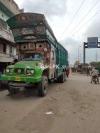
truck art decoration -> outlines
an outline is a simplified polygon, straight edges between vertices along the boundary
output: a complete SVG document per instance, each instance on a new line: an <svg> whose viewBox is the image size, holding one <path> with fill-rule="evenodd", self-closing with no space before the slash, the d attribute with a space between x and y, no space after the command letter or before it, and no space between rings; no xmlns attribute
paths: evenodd
<svg viewBox="0 0 100 133"><path fill-rule="evenodd" d="M13 65L9 65L6 69L4 74L1 76L1 80L5 80L8 81L8 90L10 93L12 95L18 92L22 88L27 89L27 91L29 87L37 89L38 95L42 97L46 95L48 86L48 81L50 82L55 80L61 83L65 82L66 76L66 71L68 67L68 53L66 49L59 43L57 41L54 35L52 30L48 24L43 14L29 13L22 13L12 17L7 21L13 33L16 44L18 56L18 62Z"/></svg>

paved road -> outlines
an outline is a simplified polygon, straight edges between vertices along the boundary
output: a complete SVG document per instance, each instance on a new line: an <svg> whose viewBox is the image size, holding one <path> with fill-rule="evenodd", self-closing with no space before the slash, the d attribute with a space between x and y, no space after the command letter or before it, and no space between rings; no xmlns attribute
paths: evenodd
<svg viewBox="0 0 100 133"><path fill-rule="evenodd" d="M98 85L90 84L90 78L84 75L72 74L74 75L71 75L67 82L66 82L62 84L52 84L49 86L49 90L48 95L44 98L39 98L35 96L26 97L21 95L12 98L8 96L7 95L8 91L1 91L0 94L0 133L100 133L100 84Z"/></svg>

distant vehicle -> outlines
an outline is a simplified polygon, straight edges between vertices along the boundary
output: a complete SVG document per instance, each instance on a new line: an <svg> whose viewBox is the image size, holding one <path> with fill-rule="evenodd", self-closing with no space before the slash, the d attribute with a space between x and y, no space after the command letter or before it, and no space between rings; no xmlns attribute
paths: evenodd
<svg viewBox="0 0 100 133"><path fill-rule="evenodd" d="M92 79L91 84L93 82L95 84L99 83L98 78L97 76L93 76Z"/></svg>
<svg viewBox="0 0 100 133"><path fill-rule="evenodd" d="M50 82L55 80L61 83L65 82L66 76L66 71L68 67L68 53L66 49L59 43L58 42L55 37L52 30L48 24L43 14L29 13L22 13L13 17L8 20L8 24L10 27L13 33L17 48L18 55L18 59L19 61L13 65L9 65L6 69L4 74L1 76L1 80L7 80L8 82L9 89L7 90L9 91L11 95L17 93L19 90L24 88L27 89L30 87L35 88L37 88L38 94L38 95L42 97L46 95L48 86L48 81L50 81Z"/></svg>

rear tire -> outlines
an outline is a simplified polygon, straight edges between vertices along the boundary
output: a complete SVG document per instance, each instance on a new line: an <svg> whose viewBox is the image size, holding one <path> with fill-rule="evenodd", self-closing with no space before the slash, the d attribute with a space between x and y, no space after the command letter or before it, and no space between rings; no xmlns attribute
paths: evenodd
<svg viewBox="0 0 100 133"><path fill-rule="evenodd" d="M64 83L65 79L66 81L65 73L64 71L60 77L59 76L57 80L58 82L59 83Z"/></svg>
<svg viewBox="0 0 100 133"><path fill-rule="evenodd" d="M46 96L48 88L48 78L46 76L42 76L42 81L39 83L38 88L38 96L42 97Z"/></svg>

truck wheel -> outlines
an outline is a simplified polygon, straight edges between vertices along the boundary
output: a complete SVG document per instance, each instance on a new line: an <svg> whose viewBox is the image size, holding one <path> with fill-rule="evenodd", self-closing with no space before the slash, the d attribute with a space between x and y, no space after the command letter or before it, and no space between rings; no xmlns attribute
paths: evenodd
<svg viewBox="0 0 100 133"><path fill-rule="evenodd" d="M64 81L68 80L67 79L67 76L65 71L64 73Z"/></svg>
<svg viewBox="0 0 100 133"><path fill-rule="evenodd" d="M61 76L58 78L58 82L60 83L64 83L65 79L65 73L63 72Z"/></svg>
<svg viewBox="0 0 100 133"><path fill-rule="evenodd" d="M65 79L64 71L62 75L61 74L60 82L63 83L64 83Z"/></svg>
<svg viewBox="0 0 100 133"><path fill-rule="evenodd" d="M39 82L38 89L38 94L40 97L44 97L47 93L48 85L48 78L46 76L42 76L42 80L40 84Z"/></svg>
<svg viewBox="0 0 100 133"><path fill-rule="evenodd" d="M2 84L0 80L0 89L2 89Z"/></svg>
<svg viewBox="0 0 100 133"><path fill-rule="evenodd" d="M17 94L17 91L16 90L9 87L8 90L9 94L12 95Z"/></svg>

